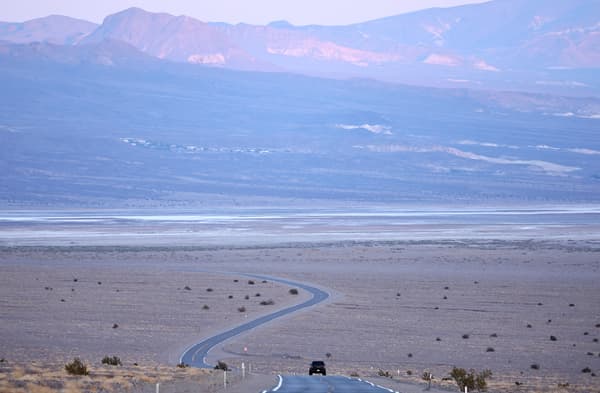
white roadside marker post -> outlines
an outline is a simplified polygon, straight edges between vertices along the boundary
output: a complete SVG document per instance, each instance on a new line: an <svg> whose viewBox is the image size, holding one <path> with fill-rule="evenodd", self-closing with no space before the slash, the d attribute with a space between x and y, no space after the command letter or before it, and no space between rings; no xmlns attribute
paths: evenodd
<svg viewBox="0 0 600 393"><path fill-rule="evenodd" d="M228 371L224 370L224 388L227 388L227 372Z"/></svg>
<svg viewBox="0 0 600 393"><path fill-rule="evenodd" d="M245 365L243 361L241 366L242 372L242 379L245 379Z"/></svg>
<svg viewBox="0 0 600 393"><path fill-rule="evenodd" d="M160 393L160 383L156 383L156 393Z"/></svg>

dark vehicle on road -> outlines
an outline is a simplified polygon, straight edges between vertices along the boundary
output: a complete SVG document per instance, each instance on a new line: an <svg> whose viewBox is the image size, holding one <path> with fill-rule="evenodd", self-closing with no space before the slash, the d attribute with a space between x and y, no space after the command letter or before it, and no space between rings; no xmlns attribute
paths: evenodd
<svg viewBox="0 0 600 393"><path fill-rule="evenodd" d="M318 374L326 375L326 371L325 364L323 361L313 361L309 369L309 375Z"/></svg>

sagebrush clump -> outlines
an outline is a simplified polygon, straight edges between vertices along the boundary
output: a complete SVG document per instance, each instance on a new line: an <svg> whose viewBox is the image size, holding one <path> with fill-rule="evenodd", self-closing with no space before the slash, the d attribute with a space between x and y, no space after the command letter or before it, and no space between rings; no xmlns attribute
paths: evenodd
<svg viewBox="0 0 600 393"><path fill-rule="evenodd" d="M469 390L476 390L481 392L487 390L487 379L492 376L492 372L487 369L477 373L476 371L472 369L468 371L462 368L454 367L451 372L450 375L454 380L458 386L461 391L465 391L464 390L466 386Z"/></svg>
<svg viewBox="0 0 600 393"><path fill-rule="evenodd" d="M230 370L228 366L225 362L221 361L218 361L217 365L214 368L214 369L219 370L228 371Z"/></svg>
<svg viewBox="0 0 600 393"><path fill-rule="evenodd" d="M72 362L65 365L65 369L69 374L74 375L89 375L89 372L86 365L80 359L76 357Z"/></svg>
<svg viewBox="0 0 600 393"><path fill-rule="evenodd" d="M104 364L116 366L120 366L123 364L122 363L119 357L115 356L109 357L110 356L106 356L101 360L102 364Z"/></svg>

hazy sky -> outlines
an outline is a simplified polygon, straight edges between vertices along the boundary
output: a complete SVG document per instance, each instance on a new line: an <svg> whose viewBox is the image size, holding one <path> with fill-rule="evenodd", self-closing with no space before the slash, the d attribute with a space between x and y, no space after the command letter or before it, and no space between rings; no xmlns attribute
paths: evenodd
<svg viewBox="0 0 600 393"><path fill-rule="evenodd" d="M275 0L0 0L0 20L19 22L52 14L61 14L100 23L105 16L133 6L140 7L149 11L159 11L179 15L184 14L204 21L238 23L264 24L277 20L286 20L296 25L315 24L335 25L354 23L431 7L447 7L469 3L479 3L485 0Z"/></svg>

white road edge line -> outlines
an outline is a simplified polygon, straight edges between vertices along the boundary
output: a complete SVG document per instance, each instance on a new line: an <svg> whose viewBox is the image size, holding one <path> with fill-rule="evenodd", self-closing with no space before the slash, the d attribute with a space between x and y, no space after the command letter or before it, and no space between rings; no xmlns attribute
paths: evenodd
<svg viewBox="0 0 600 393"><path fill-rule="evenodd" d="M281 375L278 375L279 381L278 385L271 391L276 392L281 388L283 381L283 379Z"/></svg>

